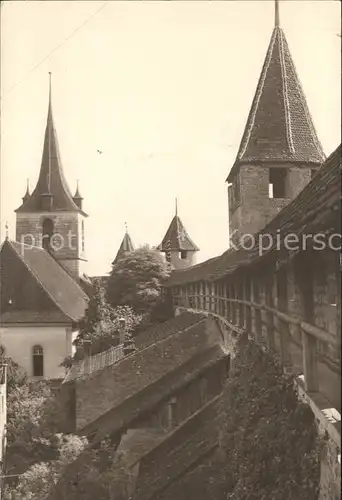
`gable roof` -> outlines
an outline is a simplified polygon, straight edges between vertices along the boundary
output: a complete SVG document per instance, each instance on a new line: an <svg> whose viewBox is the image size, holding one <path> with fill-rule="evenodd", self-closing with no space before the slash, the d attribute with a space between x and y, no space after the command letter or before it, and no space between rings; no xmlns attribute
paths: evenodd
<svg viewBox="0 0 342 500"><path fill-rule="evenodd" d="M127 231L124 236L116 256L112 264L113 265L128 253L134 251L134 246L131 239L131 238Z"/></svg>
<svg viewBox="0 0 342 500"><path fill-rule="evenodd" d="M41 166L37 184L31 195L27 192L24 197L22 205L15 211L18 213L24 212L26 213L42 211L42 195L52 195L52 202L51 211L63 211L80 212L84 215L86 215L77 205L74 201L63 172L56 131L53 118L51 99L51 88L50 91L49 102L46 128L45 133Z"/></svg>
<svg viewBox="0 0 342 500"><path fill-rule="evenodd" d="M215 280L233 272L239 267L246 266L266 257L272 252L277 251L277 243L279 236L283 239L285 235L290 233L297 235L300 242L300 236L304 233L309 234L331 228L331 219L336 213L340 215L341 205L341 144L328 158L309 184L304 188L294 200L287 205L279 213L266 227L255 236L255 241L259 242L259 235L265 234L272 237L273 246L261 252L257 243L250 250L238 249L229 249L221 255L197 265L186 269L173 271L165 286L174 286L204 280ZM338 232L341 230L339 221Z"/></svg>
<svg viewBox="0 0 342 500"><path fill-rule="evenodd" d="M276 22L272 35L251 108L235 162L227 179L230 183L239 165L258 162L281 162L321 164L325 158L323 150L317 135L295 67L284 32Z"/></svg>
<svg viewBox="0 0 342 500"><path fill-rule="evenodd" d="M172 220L170 225L163 239L161 244L156 248L162 252L175 251L198 251L199 249L194 243L189 236L181 220L177 214L176 214Z"/></svg>
<svg viewBox="0 0 342 500"><path fill-rule="evenodd" d="M17 257L21 260L35 279L61 312L72 321L79 321L84 315L88 301L88 297L79 285L69 274L47 251L42 248L23 244L6 239L1 248L1 252L6 247L13 251ZM44 317L47 322L49 319ZM54 315L52 319L56 319Z"/></svg>

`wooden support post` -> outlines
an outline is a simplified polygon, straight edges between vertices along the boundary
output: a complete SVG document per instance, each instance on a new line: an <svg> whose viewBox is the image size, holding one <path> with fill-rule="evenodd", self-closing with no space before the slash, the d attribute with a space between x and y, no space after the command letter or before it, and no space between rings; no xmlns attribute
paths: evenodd
<svg viewBox="0 0 342 500"><path fill-rule="evenodd" d="M224 281L222 285L223 306L222 316L225 318L227 318L227 285L225 281Z"/></svg>
<svg viewBox="0 0 342 500"><path fill-rule="evenodd" d="M250 305L246 305L245 316L245 324L246 330L250 336L252 333L252 312L251 307ZM245 293L244 293L246 302L250 302L251 300L251 281L248 279L246 279L245 284Z"/></svg>
<svg viewBox="0 0 342 500"><path fill-rule="evenodd" d="M318 392L319 388L318 374L317 355L317 339L311 335L306 333L302 330L303 359L304 379L306 392Z"/></svg>
<svg viewBox="0 0 342 500"><path fill-rule="evenodd" d="M204 310L205 309L204 302L204 297L203 299L204 291L204 285L202 281L200 282L199 283L199 308L200 310Z"/></svg>
<svg viewBox="0 0 342 500"><path fill-rule="evenodd" d="M205 309L208 313L210 310L210 296L209 298L210 291L209 284L206 282L204 282L204 289L205 293L204 302L205 304L204 311Z"/></svg>
<svg viewBox="0 0 342 500"><path fill-rule="evenodd" d="M254 336L258 342L262 341L262 324L261 309L257 307L253 307L253 325L252 327ZM251 285L251 301L257 304L261 304L260 303L259 284L258 284L256 276Z"/></svg>
<svg viewBox="0 0 342 500"><path fill-rule="evenodd" d="M267 323L266 327L267 337L267 343L270 350L275 350L275 338L274 333L275 327L274 320L274 316L272 312L266 311L266 319ZM266 306L273 308L273 275L270 275L266 283L265 296Z"/></svg>
<svg viewBox="0 0 342 500"><path fill-rule="evenodd" d="M184 288L184 307L187 308L189 307L188 296L188 285L185 285Z"/></svg>
<svg viewBox="0 0 342 500"><path fill-rule="evenodd" d="M233 298L232 297L231 288L227 282L226 286L227 294L226 293L227 299L227 317L228 321L232 322L232 304L229 299Z"/></svg>
<svg viewBox="0 0 342 500"><path fill-rule="evenodd" d="M291 364L290 345L290 339L289 324L285 321L279 318L278 319L278 327L280 342L280 351L281 361L284 366L288 368Z"/></svg>

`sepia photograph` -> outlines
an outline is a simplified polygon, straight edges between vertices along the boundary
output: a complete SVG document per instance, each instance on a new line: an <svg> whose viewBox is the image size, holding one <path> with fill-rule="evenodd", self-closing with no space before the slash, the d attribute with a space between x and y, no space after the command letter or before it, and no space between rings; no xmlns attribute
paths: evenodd
<svg viewBox="0 0 342 500"><path fill-rule="evenodd" d="M0 500L341 500L341 196L341 4L339 0L3 0L0 7Z"/></svg>

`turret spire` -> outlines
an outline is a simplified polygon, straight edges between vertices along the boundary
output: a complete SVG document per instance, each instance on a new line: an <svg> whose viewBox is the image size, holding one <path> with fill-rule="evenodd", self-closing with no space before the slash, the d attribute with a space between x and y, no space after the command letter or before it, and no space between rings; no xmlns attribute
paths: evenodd
<svg viewBox="0 0 342 500"><path fill-rule="evenodd" d="M27 187L24 197L22 198L23 202L24 203L30 196L29 183L29 179L27 179Z"/></svg>
<svg viewBox="0 0 342 500"><path fill-rule="evenodd" d="M128 233L127 222L125 222L125 234L122 241L116 256L113 262L112 261L112 265L114 265L122 258L129 253L134 251L134 246L130 236Z"/></svg>
<svg viewBox="0 0 342 500"><path fill-rule="evenodd" d="M280 27L279 14L279 0L275 0L275 24L251 108L235 162L226 181L232 182L239 167L248 164L256 165L262 163L289 163L321 165L325 157L322 147L319 141L295 67L284 32Z"/></svg>
<svg viewBox="0 0 342 500"><path fill-rule="evenodd" d="M279 8L279 0L275 0L275 28L279 27L280 25Z"/></svg>

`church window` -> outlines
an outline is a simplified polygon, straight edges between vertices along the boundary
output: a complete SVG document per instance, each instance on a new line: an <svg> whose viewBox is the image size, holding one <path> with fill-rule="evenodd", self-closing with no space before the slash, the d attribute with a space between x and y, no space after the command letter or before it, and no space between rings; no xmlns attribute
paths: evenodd
<svg viewBox="0 0 342 500"><path fill-rule="evenodd" d="M39 345L37 345L33 347L33 376L38 377L42 377L44 374L44 357L43 348Z"/></svg>
<svg viewBox="0 0 342 500"><path fill-rule="evenodd" d="M269 173L269 198L275 198L279 199L286 198L286 187L287 169L283 168L270 168Z"/></svg>
<svg viewBox="0 0 342 500"><path fill-rule="evenodd" d="M81 237L82 247L82 251L83 253L85 249L84 232L84 222L82 219L81 226Z"/></svg>
<svg viewBox="0 0 342 500"><path fill-rule="evenodd" d="M51 243L51 239L53 235L54 229L54 225L52 220L48 218L43 221L43 230L42 245L45 250L49 250L50 248Z"/></svg>

